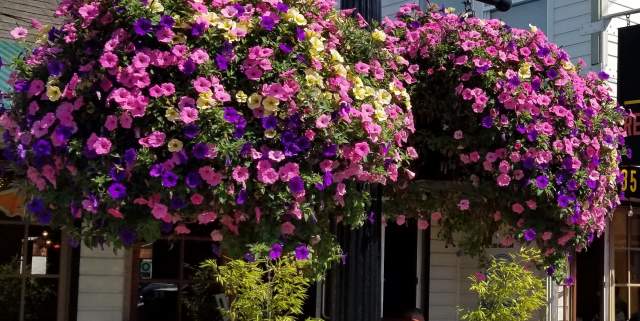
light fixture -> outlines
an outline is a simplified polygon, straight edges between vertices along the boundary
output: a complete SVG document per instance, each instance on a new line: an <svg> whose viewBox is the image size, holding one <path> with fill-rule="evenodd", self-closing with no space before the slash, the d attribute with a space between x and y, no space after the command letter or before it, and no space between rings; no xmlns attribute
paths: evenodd
<svg viewBox="0 0 640 321"><path fill-rule="evenodd" d="M43 231L42 234L42 236L47 237L48 236L48 232L47 231Z"/></svg>

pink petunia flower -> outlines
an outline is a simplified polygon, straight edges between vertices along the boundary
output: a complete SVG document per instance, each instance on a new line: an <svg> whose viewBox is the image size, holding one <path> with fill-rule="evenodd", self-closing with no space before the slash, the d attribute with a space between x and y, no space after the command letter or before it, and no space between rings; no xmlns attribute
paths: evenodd
<svg viewBox="0 0 640 321"><path fill-rule="evenodd" d="M281 234L286 235L293 235L293 234L295 230L295 225L294 225L290 222L286 222L281 225Z"/></svg>
<svg viewBox="0 0 640 321"><path fill-rule="evenodd" d="M160 147L165 144L164 143L166 136L163 132L155 131L148 136L143 138L141 138L137 141L143 146L149 148L155 148Z"/></svg>
<svg viewBox="0 0 640 321"><path fill-rule="evenodd" d="M22 27L16 27L10 31L10 35L15 39L18 40L26 38L28 34L28 30L26 28Z"/></svg>
<svg viewBox="0 0 640 321"><path fill-rule="evenodd" d="M316 122L315 123L316 127L322 129L328 127L329 124L331 120L331 117L328 115L324 114L317 118Z"/></svg>
<svg viewBox="0 0 640 321"><path fill-rule="evenodd" d="M100 155L104 155L109 153L111 149L112 145L111 141L109 139L102 137L98 137L95 142L92 146L93 147L96 154Z"/></svg>
<svg viewBox="0 0 640 321"><path fill-rule="evenodd" d="M197 109L189 107L185 107L180 110L180 118L184 123L189 124L194 122L198 120L199 114Z"/></svg>
<svg viewBox="0 0 640 321"><path fill-rule="evenodd" d="M458 205L457 205L460 210L464 211L469 210L470 206L470 201L467 199L463 199L459 201Z"/></svg>
<svg viewBox="0 0 640 321"><path fill-rule="evenodd" d="M249 172L247 168L242 166L236 166L233 171L232 174L233 179L240 183L244 183L249 177Z"/></svg>

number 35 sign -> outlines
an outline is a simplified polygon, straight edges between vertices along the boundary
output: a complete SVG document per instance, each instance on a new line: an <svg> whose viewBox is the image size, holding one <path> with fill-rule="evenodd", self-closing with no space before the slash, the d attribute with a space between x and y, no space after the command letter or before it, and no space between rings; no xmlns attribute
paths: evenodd
<svg viewBox="0 0 640 321"><path fill-rule="evenodd" d="M620 169L624 177L624 180L622 184L622 191L627 199L629 201L631 197L640 199L639 183L640 185L640 166L625 166Z"/></svg>

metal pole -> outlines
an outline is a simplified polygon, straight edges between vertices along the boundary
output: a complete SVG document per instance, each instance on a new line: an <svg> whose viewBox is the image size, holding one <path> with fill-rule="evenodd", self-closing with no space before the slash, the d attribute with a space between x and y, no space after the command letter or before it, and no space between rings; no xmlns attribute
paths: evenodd
<svg viewBox="0 0 640 321"><path fill-rule="evenodd" d="M22 253L20 271L21 286L20 295L20 304L19 321L24 321L25 319L26 281L27 281L26 270L27 259L28 251L28 243L30 218L29 217L26 210L23 210L23 219L25 223L24 235L22 243Z"/></svg>

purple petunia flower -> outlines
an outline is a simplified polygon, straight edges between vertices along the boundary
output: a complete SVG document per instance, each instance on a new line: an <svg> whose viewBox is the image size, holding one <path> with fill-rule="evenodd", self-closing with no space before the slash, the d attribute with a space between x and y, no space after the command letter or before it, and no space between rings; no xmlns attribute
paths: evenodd
<svg viewBox="0 0 640 321"><path fill-rule="evenodd" d="M536 236L536 234L535 229L531 228L525 230L524 235L524 239L529 242L535 240Z"/></svg>
<svg viewBox="0 0 640 321"><path fill-rule="evenodd" d="M555 267L554 265L550 265L545 271L548 276L552 276L555 272Z"/></svg>
<svg viewBox="0 0 640 321"><path fill-rule="evenodd" d="M204 143L196 143L192 148L192 154L194 158L201 160L205 158L208 155L209 151L209 147Z"/></svg>
<svg viewBox="0 0 640 321"><path fill-rule="evenodd" d="M246 201L248 196L246 189L242 189L238 194L236 198L236 203L237 205L241 205L245 204Z"/></svg>
<svg viewBox="0 0 640 321"><path fill-rule="evenodd" d="M604 71L600 71L598 74L599 79L604 81L608 80L610 76L609 75L609 74Z"/></svg>
<svg viewBox="0 0 640 321"><path fill-rule="evenodd" d="M279 11L284 13L288 11L289 7L284 3L281 2L276 5L277 10L279 10Z"/></svg>
<svg viewBox="0 0 640 321"><path fill-rule="evenodd" d="M134 148L130 148L126 150L124 154L124 159L127 165L128 166L132 166L135 162L137 159L137 153L135 149Z"/></svg>
<svg viewBox="0 0 640 321"><path fill-rule="evenodd" d="M305 39L305 32L303 28L297 27L296 30L296 39L299 41L304 41Z"/></svg>
<svg viewBox="0 0 640 321"><path fill-rule="evenodd" d="M109 194L112 199L117 200L124 198L126 195L126 186L121 183L118 182L111 184L108 189Z"/></svg>
<svg viewBox="0 0 640 321"><path fill-rule="evenodd" d="M191 139L195 138L199 133L200 130L198 126L194 124L191 124L183 128L183 134L184 134L186 138Z"/></svg>
<svg viewBox="0 0 640 321"><path fill-rule="evenodd" d="M187 174L185 178L185 183L189 188L194 189L198 187L201 183L202 181L201 177L198 172L192 171Z"/></svg>
<svg viewBox="0 0 640 321"><path fill-rule="evenodd" d="M539 91L541 87L541 79L539 77L535 77L532 81L531 84L534 91Z"/></svg>
<svg viewBox="0 0 640 321"><path fill-rule="evenodd" d="M574 284L574 280L573 277L569 276L570 277L565 278L564 283L565 286L572 286Z"/></svg>
<svg viewBox="0 0 640 321"><path fill-rule="evenodd" d="M29 86L29 85L28 81L24 80L16 80L14 84L14 91L17 92L22 93L20 92L25 92L28 90Z"/></svg>
<svg viewBox="0 0 640 321"><path fill-rule="evenodd" d="M370 211L367 217L367 221L368 220L370 224L374 224L376 220L376 215L375 211Z"/></svg>
<svg viewBox="0 0 640 321"><path fill-rule="evenodd" d="M266 130L273 129L275 129L277 125L277 118L274 116L266 116L268 117L263 117L261 120L262 127Z"/></svg>
<svg viewBox="0 0 640 321"><path fill-rule="evenodd" d="M41 198L34 198L26 205L26 209L30 212L34 214L41 213L45 211L46 209L44 202Z"/></svg>
<svg viewBox="0 0 640 321"><path fill-rule="evenodd" d="M548 56L550 53L550 49L547 47L542 47L537 49L537 53L538 57L542 58Z"/></svg>
<svg viewBox="0 0 640 321"><path fill-rule="evenodd" d="M124 228L121 228L118 234L119 234L119 238L123 245L128 246L130 246L134 244L137 238L137 233L133 230L127 227L122 227Z"/></svg>
<svg viewBox="0 0 640 321"><path fill-rule="evenodd" d="M554 78L558 77L558 73L556 69L552 68L550 68L547 72L546 74L548 78L552 79L556 79Z"/></svg>
<svg viewBox="0 0 640 321"><path fill-rule="evenodd" d="M149 176L154 177L160 177L164 172L164 166L161 164L155 164L151 166L149 170Z"/></svg>
<svg viewBox="0 0 640 321"><path fill-rule="evenodd" d="M279 46L279 49L285 54L290 54L292 51L293 50L291 46L285 43L281 43Z"/></svg>
<svg viewBox="0 0 640 321"><path fill-rule="evenodd" d="M240 118L240 116L236 109L232 107L224 107L224 110L223 119L230 123L234 124L237 123Z"/></svg>
<svg viewBox="0 0 640 321"><path fill-rule="evenodd" d="M329 187L333 182L333 174L330 172L328 171L324 173L323 178L323 183L322 183L324 187Z"/></svg>
<svg viewBox="0 0 640 321"><path fill-rule="evenodd" d="M47 68L50 75L55 76L59 76L62 72L64 68L64 64L61 62L57 60L52 60L47 63Z"/></svg>
<svg viewBox="0 0 640 321"><path fill-rule="evenodd" d="M200 23L196 23L191 26L191 35L195 37L199 37L203 35L206 29L206 24L201 22Z"/></svg>
<svg viewBox="0 0 640 321"><path fill-rule="evenodd" d="M244 254L243 259L247 262L253 262L255 261L255 257L251 252L250 254L249 252Z"/></svg>
<svg viewBox="0 0 640 321"><path fill-rule="evenodd" d="M39 224L46 225L50 224L52 220L53 217L53 213L48 209L43 212L35 214L36 218L39 223Z"/></svg>
<svg viewBox="0 0 640 321"><path fill-rule="evenodd" d="M195 62L190 58L183 63L182 67L182 71L185 75L189 75L193 74L194 71L195 73L196 66Z"/></svg>
<svg viewBox="0 0 640 321"><path fill-rule="evenodd" d="M184 199L178 197L174 197L170 199L169 203L169 207L174 210L177 210L185 208L187 205L187 204Z"/></svg>
<svg viewBox="0 0 640 321"><path fill-rule="evenodd" d="M301 177L297 176L292 178L291 178L288 183L289 188L292 194L299 194L303 192L304 190L304 181Z"/></svg>
<svg viewBox="0 0 640 321"><path fill-rule="evenodd" d="M323 152L323 156L326 158L332 158L336 156L337 154L338 146L335 144L331 144L324 148Z"/></svg>
<svg viewBox="0 0 640 321"><path fill-rule="evenodd" d="M224 55L222 54L216 54L215 60L216 62L217 67L222 71L226 71L228 68L229 59Z"/></svg>
<svg viewBox="0 0 640 321"><path fill-rule="evenodd" d="M112 180L117 181L123 181L126 177L126 172L121 170L120 170L114 166L112 166L109 171L110 176Z"/></svg>
<svg viewBox="0 0 640 321"><path fill-rule="evenodd" d="M540 189L544 189L548 186L549 180L545 175L541 175L536 178L536 186Z"/></svg>
<svg viewBox="0 0 640 321"><path fill-rule="evenodd" d="M261 17L261 21L260 26L264 29L270 31L272 31L275 25L275 20L269 15L265 15Z"/></svg>
<svg viewBox="0 0 640 321"><path fill-rule="evenodd" d="M171 16L167 15L162 15L159 21L159 26L160 26L164 28L172 28L175 22L175 21Z"/></svg>
<svg viewBox="0 0 640 321"><path fill-rule="evenodd" d="M564 194L562 194L558 196L557 200L558 206L564 208L568 207L569 203L571 200L572 199L568 196Z"/></svg>
<svg viewBox="0 0 640 321"><path fill-rule="evenodd" d="M140 36L143 36L151 32L153 26L151 20L150 20L146 18L140 18L135 21L133 26L134 30L135 33Z"/></svg>
<svg viewBox="0 0 640 321"><path fill-rule="evenodd" d="M493 118L490 116L484 116L481 121L481 125L485 128L491 128L493 125Z"/></svg>
<svg viewBox="0 0 640 321"><path fill-rule="evenodd" d="M165 187L171 188L176 186L178 180L178 176L174 173L171 171L166 171L162 176L162 186Z"/></svg>
<svg viewBox="0 0 640 321"><path fill-rule="evenodd" d="M282 244L278 243L274 243L271 248L269 252L269 258L272 260L274 260L280 257L282 254L283 247Z"/></svg>
<svg viewBox="0 0 640 321"><path fill-rule="evenodd" d="M520 78L517 77L519 76L514 76L510 78L509 79L509 84L512 86L516 87L520 85Z"/></svg>
<svg viewBox="0 0 640 321"><path fill-rule="evenodd" d="M40 139L34 144L33 149L34 152L37 157L45 157L51 155L52 149L51 145L47 140L43 139Z"/></svg>
<svg viewBox="0 0 640 321"><path fill-rule="evenodd" d="M295 249L295 258L298 260L307 260L309 257L310 252L306 244L299 244Z"/></svg>

